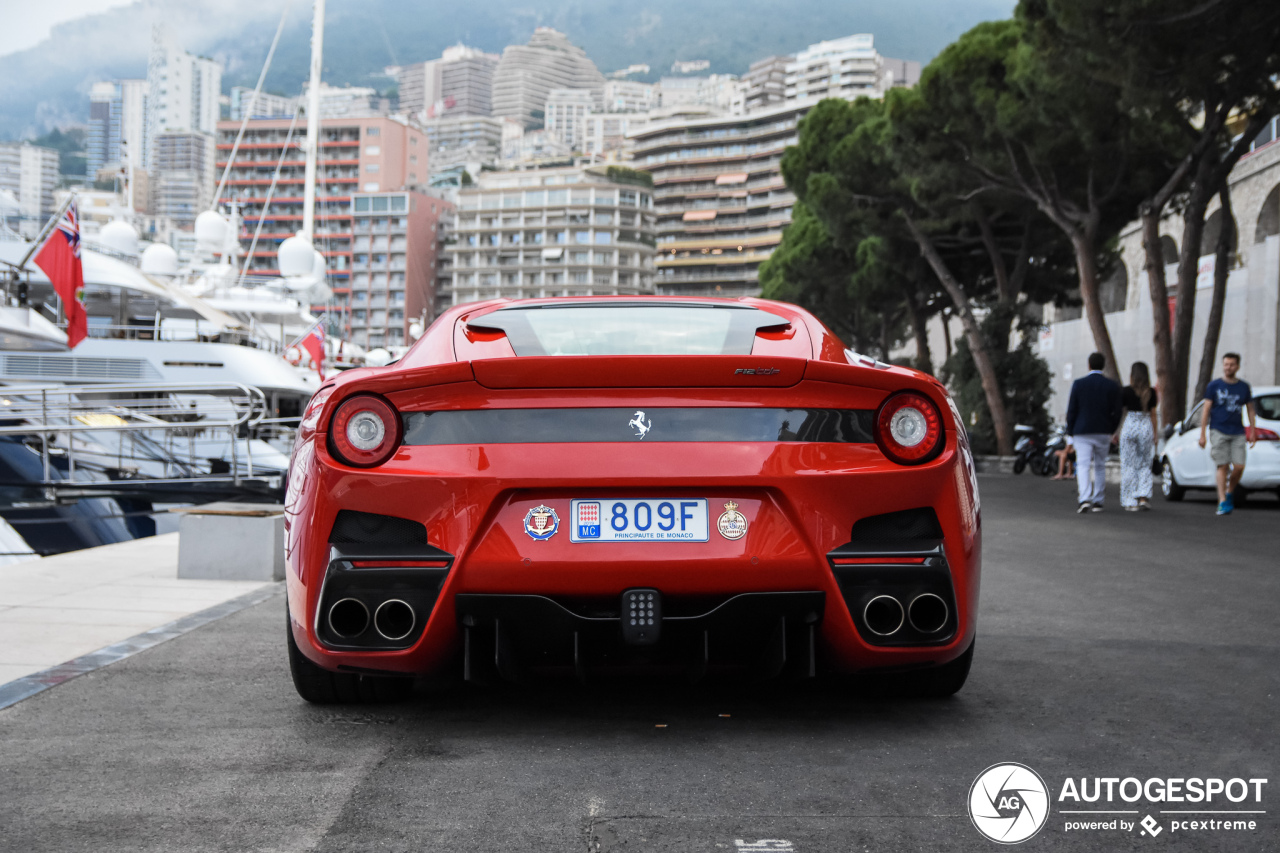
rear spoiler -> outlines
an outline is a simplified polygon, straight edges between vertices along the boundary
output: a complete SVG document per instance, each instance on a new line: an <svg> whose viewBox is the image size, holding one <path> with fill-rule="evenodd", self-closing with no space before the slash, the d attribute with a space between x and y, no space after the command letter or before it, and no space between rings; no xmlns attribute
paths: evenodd
<svg viewBox="0 0 1280 853"><path fill-rule="evenodd" d="M539 388L582 388L791 387L802 380L808 363L806 359L783 357L717 354L693 356L680 355L640 356L531 356L477 360L471 363L475 379L482 386L494 389Z"/></svg>

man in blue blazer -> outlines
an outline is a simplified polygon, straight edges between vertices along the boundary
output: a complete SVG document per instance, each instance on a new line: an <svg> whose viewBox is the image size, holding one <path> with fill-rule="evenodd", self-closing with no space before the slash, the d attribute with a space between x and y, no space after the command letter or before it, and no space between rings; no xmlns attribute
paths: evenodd
<svg viewBox="0 0 1280 853"><path fill-rule="evenodd" d="M1066 421L1066 433L1071 439L1076 450L1076 467L1078 494L1078 513L1102 511L1105 493L1105 465L1113 433L1119 424L1121 412L1121 390L1118 384L1101 373L1106 364L1104 355L1094 352L1088 358L1089 373L1074 382L1070 392Z"/></svg>

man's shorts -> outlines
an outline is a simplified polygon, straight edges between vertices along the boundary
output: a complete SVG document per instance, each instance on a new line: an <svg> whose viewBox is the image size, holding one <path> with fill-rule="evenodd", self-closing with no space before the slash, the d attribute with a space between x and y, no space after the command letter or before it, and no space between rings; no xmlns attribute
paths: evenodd
<svg viewBox="0 0 1280 853"><path fill-rule="evenodd" d="M1210 428L1210 455L1214 464L1218 466L1232 465L1243 466L1246 460L1246 436L1242 434L1227 434Z"/></svg>

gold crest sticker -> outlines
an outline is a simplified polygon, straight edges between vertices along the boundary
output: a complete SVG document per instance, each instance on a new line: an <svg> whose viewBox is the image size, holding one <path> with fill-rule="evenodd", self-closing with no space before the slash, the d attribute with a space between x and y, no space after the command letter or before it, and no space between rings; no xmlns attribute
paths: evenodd
<svg viewBox="0 0 1280 853"><path fill-rule="evenodd" d="M746 518L737 511L738 504L731 500L724 504L725 512L720 515L717 524L717 528L723 537L730 540L738 540L746 534L748 524Z"/></svg>

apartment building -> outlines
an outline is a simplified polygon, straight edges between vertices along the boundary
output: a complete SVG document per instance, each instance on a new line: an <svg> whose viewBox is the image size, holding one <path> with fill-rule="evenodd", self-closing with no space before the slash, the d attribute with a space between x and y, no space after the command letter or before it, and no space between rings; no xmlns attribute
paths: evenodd
<svg viewBox="0 0 1280 853"><path fill-rule="evenodd" d="M768 108L785 100L786 96L787 65L795 59L791 55L774 55L751 63L748 72L741 78L739 90L731 109L736 115Z"/></svg>
<svg viewBox="0 0 1280 853"><path fill-rule="evenodd" d="M870 34L859 34L814 44L796 54L795 58L786 64L785 98L790 101L816 100L826 97L837 97L851 100L859 96L882 97L885 91L896 86L912 86L919 78L920 68L919 63L882 57L874 48L874 37Z"/></svg>
<svg viewBox="0 0 1280 853"><path fill-rule="evenodd" d="M758 267L780 242L783 228L789 223L794 200L780 174L780 161L785 148L796 141L798 120L813 104L787 104L741 116L683 116L651 122L633 133L633 165L653 174L657 248L655 284L659 293L738 296L758 294Z"/></svg>
<svg viewBox="0 0 1280 853"><path fill-rule="evenodd" d="M608 169L592 166L482 173L476 184L460 190L457 211L446 250L446 268L452 279L444 306L503 296L515 298L653 293L654 220L652 194L648 186L629 180L610 179Z"/></svg>
<svg viewBox="0 0 1280 853"><path fill-rule="evenodd" d="M658 88L653 84L627 80L609 80L604 84L603 95L603 108L606 112L621 113L642 113L658 106L659 98Z"/></svg>
<svg viewBox="0 0 1280 853"><path fill-rule="evenodd" d="M545 130L570 151L582 151L586 132L586 120L588 115L597 109L600 99L598 90L558 88L550 90L545 108Z"/></svg>
<svg viewBox="0 0 1280 853"><path fill-rule="evenodd" d="M246 87L232 87L229 98L230 102L229 119L240 122L248 113L253 118L292 117L298 105L298 98L260 92L255 100L253 96L254 89ZM250 103L252 102L252 112L250 113Z"/></svg>
<svg viewBox="0 0 1280 853"><path fill-rule="evenodd" d="M153 28L151 49L148 62L146 116L143 163L149 169L154 169L152 143L156 135L163 133L193 131L214 134L220 117L220 105L222 65L214 60L185 52L162 23Z"/></svg>
<svg viewBox="0 0 1280 853"><path fill-rule="evenodd" d="M168 219L171 225L180 228L192 227L198 214L211 208L217 178L215 170L216 156L214 135L205 133L191 131L159 133L152 138L151 160L153 164L151 181L149 210L152 215Z"/></svg>
<svg viewBox="0 0 1280 853"><path fill-rule="evenodd" d="M317 175L315 244L327 259L329 283L335 294L330 306L315 306L314 311L334 311L336 324L347 325L353 245L353 196L403 190L427 184L428 148L424 131L399 117L371 117L322 119ZM305 133L301 127L296 127L285 151L291 122L287 119L251 119L219 204L240 203L245 226L240 241L247 251L259 220L264 220L262 236L252 255L251 271L262 276L277 273L277 256L278 244L301 228L305 161L302 145ZM233 146L241 122L223 121L218 126L219 175ZM264 206L283 153L283 166L268 208Z"/></svg>
<svg viewBox="0 0 1280 853"><path fill-rule="evenodd" d="M492 115L515 118L528 130L543 126L545 105L551 89L562 88L602 90L605 82L604 77L582 49L570 43L564 34L549 27L537 27L528 44L507 46L494 72L492 87Z"/></svg>
<svg viewBox="0 0 1280 853"><path fill-rule="evenodd" d="M619 152L625 151L629 145L628 135L646 124L649 119L647 113L591 113L586 116L583 123L583 140L580 152L588 156L599 158L615 155L620 160Z"/></svg>
<svg viewBox="0 0 1280 853"><path fill-rule="evenodd" d="M90 111L86 147L86 177L92 181L100 168L128 160L133 167L141 169L146 123L147 81L143 79L127 79L95 83L90 90Z"/></svg>
<svg viewBox="0 0 1280 853"><path fill-rule="evenodd" d="M0 189L10 192L18 202L21 216L36 225L37 230L43 223L43 218L55 211L53 194L59 179L59 153L54 149L23 143L0 143Z"/></svg>
<svg viewBox="0 0 1280 853"><path fill-rule="evenodd" d="M364 347L397 346L409 343L408 326L415 319L427 324L435 317L439 236L440 225L452 215L453 206L442 199L413 191L399 191L388 193L353 193L351 208L353 227L349 309L344 318L345 338Z"/></svg>
<svg viewBox="0 0 1280 853"><path fill-rule="evenodd" d="M440 59L417 63L402 68L397 76L399 95L399 109L402 113L419 118L440 118L460 116L488 116L492 114L492 93L494 72L500 60L499 56L460 44L444 50Z"/></svg>

